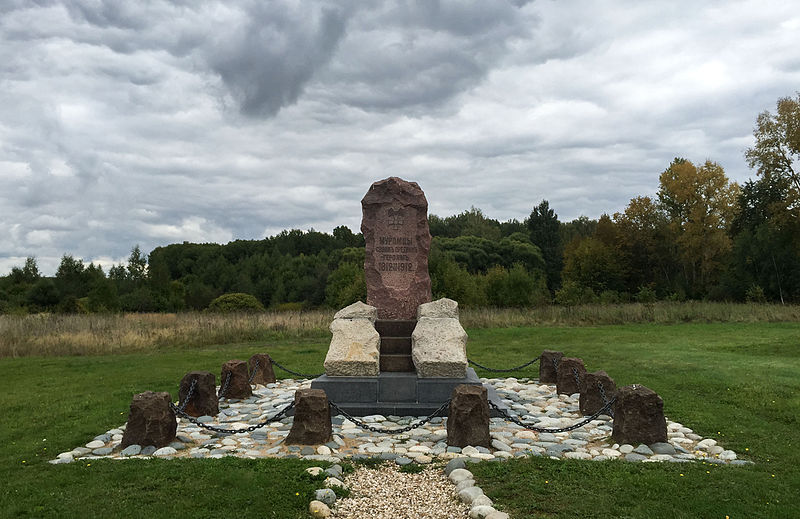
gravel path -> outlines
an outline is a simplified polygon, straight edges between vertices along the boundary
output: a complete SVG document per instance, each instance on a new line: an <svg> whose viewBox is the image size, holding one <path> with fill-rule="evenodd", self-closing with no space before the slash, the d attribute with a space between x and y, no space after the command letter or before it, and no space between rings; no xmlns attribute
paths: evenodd
<svg viewBox="0 0 800 519"><path fill-rule="evenodd" d="M455 487L443 474L441 468L429 467L419 473L403 473L391 466L383 466L377 469L361 467L346 476L344 482L351 492L349 497L338 500L333 510L333 517L341 519L468 519L470 507L460 502L455 493Z"/></svg>

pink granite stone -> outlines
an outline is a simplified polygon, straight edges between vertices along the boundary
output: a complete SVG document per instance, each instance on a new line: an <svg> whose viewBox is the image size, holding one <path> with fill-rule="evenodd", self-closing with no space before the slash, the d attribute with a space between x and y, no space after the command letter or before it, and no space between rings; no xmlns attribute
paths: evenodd
<svg viewBox="0 0 800 519"><path fill-rule="evenodd" d="M367 304L378 308L378 319L416 320L418 305L431 301L431 283L428 270L428 257L431 239L427 217L427 201L423 192L416 182L408 182L395 176L373 183L362 201L363 215L361 229L366 242L365 275L367 290Z"/></svg>

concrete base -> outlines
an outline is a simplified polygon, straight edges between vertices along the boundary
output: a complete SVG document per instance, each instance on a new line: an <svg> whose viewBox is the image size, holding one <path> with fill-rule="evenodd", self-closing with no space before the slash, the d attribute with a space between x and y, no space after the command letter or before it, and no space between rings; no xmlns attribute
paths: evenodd
<svg viewBox="0 0 800 519"><path fill-rule="evenodd" d="M419 378L415 372L381 372L378 377L331 377L323 375L313 380L311 386L315 389L323 389L330 400L349 413L355 416L363 416L375 414L403 416L426 416L434 411L443 403L450 398L454 388L460 384L482 385L473 368L468 368L464 378ZM493 387L487 387L489 399L505 409L506 407L499 399ZM492 417L497 413L493 411Z"/></svg>

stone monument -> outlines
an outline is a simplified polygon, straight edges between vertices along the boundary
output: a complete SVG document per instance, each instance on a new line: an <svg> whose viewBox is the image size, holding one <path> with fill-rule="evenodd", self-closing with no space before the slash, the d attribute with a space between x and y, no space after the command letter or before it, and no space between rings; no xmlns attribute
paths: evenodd
<svg viewBox="0 0 800 519"><path fill-rule="evenodd" d="M367 288L367 303L357 302L337 312L331 325L332 339L325 361L325 374L312 381L312 388L324 390L330 400L353 415L383 414L420 416L429 414L450 398L455 387L462 384L482 386L474 370L467 367L466 346L467 336L459 321L457 302L447 299L431 302L431 284L428 268L428 256L431 240L427 218L427 201L419 185L395 177L373 183L362 201L362 229L365 239L365 277ZM502 406L492 387L488 389L488 398Z"/></svg>
<svg viewBox="0 0 800 519"><path fill-rule="evenodd" d="M365 278L367 289L367 304L378 308L378 319L405 320L416 319L418 305L431 301L431 284L428 268L428 256L431 240L427 217L427 201L423 192L417 183L405 181L395 176L374 183L362 200L362 219L361 230L364 236L366 249L365 262Z"/></svg>

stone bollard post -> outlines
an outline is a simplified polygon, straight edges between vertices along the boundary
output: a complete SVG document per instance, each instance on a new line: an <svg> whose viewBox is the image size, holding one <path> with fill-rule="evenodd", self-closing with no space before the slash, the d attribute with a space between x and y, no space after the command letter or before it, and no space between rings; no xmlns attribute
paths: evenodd
<svg viewBox="0 0 800 519"><path fill-rule="evenodd" d="M249 358L248 364L250 375L256 368L256 374L254 375L251 383L264 385L277 382L273 369L271 357L267 354L255 354Z"/></svg>
<svg viewBox="0 0 800 519"><path fill-rule="evenodd" d="M184 375L180 383L179 394L179 403L183 404L188 396L192 381L196 381L194 390L191 397L184 408L184 412L191 416L196 417L207 415L208 416L215 416L219 413L218 398L216 391L216 380L214 375L207 371L190 371Z"/></svg>
<svg viewBox="0 0 800 519"><path fill-rule="evenodd" d="M332 434L331 414L327 396L323 389L300 389L295 392L295 409L292 427L285 441L286 444L299 444L310 445L323 444L331 440Z"/></svg>
<svg viewBox="0 0 800 519"><path fill-rule="evenodd" d="M539 362L539 381L541 384L548 383L557 383L557 366L564 354L562 352L549 350L544 350L541 355Z"/></svg>
<svg viewBox="0 0 800 519"><path fill-rule="evenodd" d="M644 386L635 384L618 389L617 394L617 400L614 407L614 414L612 438L615 442L635 445L641 443L649 445L655 443L667 441L667 430L666 421L663 411L663 401L659 395L652 390Z"/></svg>
<svg viewBox="0 0 800 519"><path fill-rule="evenodd" d="M586 370L583 363L582 359L578 358L562 358L559 364L557 375L557 393L570 395L575 393L579 393L586 374Z"/></svg>
<svg viewBox="0 0 800 519"><path fill-rule="evenodd" d="M599 371L592 373L587 373L583 382L580 393L579 406L581 414L587 416L593 414L602 408L605 404L600 388L601 384L607 401L609 401L616 395L616 385L613 379L604 371ZM609 415L613 410L607 412Z"/></svg>
<svg viewBox="0 0 800 519"><path fill-rule="evenodd" d="M218 396L230 399L243 399L252 396L252 390L249 381L249 376L246 361L238 360L230 360L223 364L221 372L221 377L220 381L221 387L221 392L224 388L224 393ZM230 382L226 383L230 372Z"/></svg>
<svg viewBox="0 0 800 519"><path fill-rule="evenodd" d="M176 436L177 424L176 416L170 407L171 399L169 393L146 391L134 396L131 402L127 425L122 438L121 447L124 448L134 444L144 446L152 445L158 448L166 446L175 440Z"/></svg>
<svg viewBox="0 0 800 519"><path fill-rule="evenodd" d="M456 386L452 394L446 425L447 431L447 444L456 447L476 446L491 447L491 441L489 433L489 413L487 389L481 385L474 385L463 384Z"/></svg>

